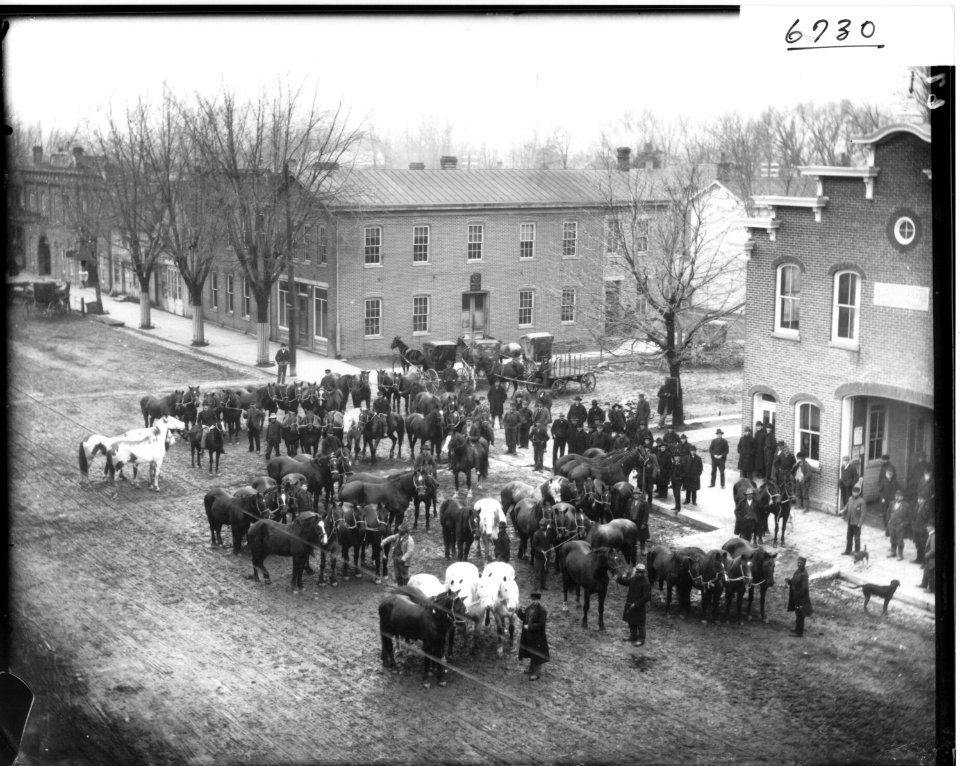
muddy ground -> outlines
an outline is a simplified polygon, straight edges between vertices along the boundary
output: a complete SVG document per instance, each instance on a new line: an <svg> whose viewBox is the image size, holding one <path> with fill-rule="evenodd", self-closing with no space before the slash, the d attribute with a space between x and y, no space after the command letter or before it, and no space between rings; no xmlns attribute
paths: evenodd
<svg viewBox="0 0 960 766"><path fill-rule="evenodd" d="M263 472L263 458L247 452L246 442L227 448L219 478L190 467L188 446L179 442L168 453L157 494L130 484L78 486L77 444L92 431L111 434L141 425L138 399L200 381L204 388L263 381L255 373L204 362L129 331L75 318L14 323L8 334L8 451L10 463L11 667L38 695L25 735L22 763L539 763L932 763L934 744L934 629L932 619L899 606L886 617L864 615L859 597L836 585L816 585L806 638L792 638L783 589L770 592L767 623L704 625L695 617L668 616L656 595L649 612L647 645L639 649L621 641L624 589L613 585L606 606L607 631L598 632L595 604L585 631L575 610L563 613L558 578L545 594L552 659L540 681L529 682L513 650L498 659L494 631L484 633L477 656L456 650L448 687L420 687L421 659L411 650L399 655L400 673L380 669L377 605L385 591L369 572L331 588L310 579L301 595L288 590L290 560L271 558L272 586L252 583L249 556L211 547L201 498L212 487L238 488ZM418 531L415 570L443 574L445 563L438 524ZM515 468L495 459L482 493L498 496L501 485L515 479L538 483L531 466ZM626 374L601 376L597 398L632 397L639 382ZM670 519L652 518L653 540L674 542L687 532ZM704 372L704 381L730 376L714 397L739 398L739 375ZM531 588L529 564L515 561L523 601ZM449 474L441 472L441 495L453 492ZM379 469L399 468L407 462L381 460Z"/></svg>

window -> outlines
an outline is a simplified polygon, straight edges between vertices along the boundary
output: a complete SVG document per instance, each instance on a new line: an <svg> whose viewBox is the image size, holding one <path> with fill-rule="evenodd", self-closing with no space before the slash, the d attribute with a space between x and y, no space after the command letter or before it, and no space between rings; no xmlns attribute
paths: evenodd
<svg viewBox="0 0 960 766"><path fill-rule="evenodd" d="M912 243L916 235L916 225L910 217L905 216L900 218L895 222L893 230L894 236L899 244L904 245L908 245Z"/></svg>
<svg viewBox="0 0 960 766"><path fill-rule="evenodd" d="M233 313L235 308L234 301L234 275L228 274L225 279L226 287L226 309L229 313Z"/></svg>
<svg viewBox="0 0 960 766"><path fill-rule="evenodd" d="M381 329L382 303L380 298L373 298L364 300L364 333L365 337L378 337L382 334Z"/></svg>
<svg viewBox="0 0 960 766"><path fill-rule="evenodd" d="M183 287L182 278L178 270L170 267L167 271L167 278L164 283L166 289L168 289L168 295L173 301L182 300L183 294Z"/></svg>
<svg viewBox="0 0 960 766"><path fill-rule="evenodd" d="M425 226L413 226L413 259L414 263L425 263L429 262L430 227Z"/></svg>
<svg viewBox="0 0 960 766"><path fill-rule="evenodd" d="M413 299L413 333L427 333L429 330L429 296L415 296Z"/></svg>
<svg viewBox="0 0 960 766"><path fill-rule="evenodd" d="M838 341L848 341L854 343L858 342L859 320L860 288L861 280L858 274L851 272L840 272L835 275L835 298L833 308L833 340Z"/></svg>
<svg viewBox="0 0 960 766"><path fill-rule="evenodd" d="M533 324L534 294L532 290L521 290L519 294L519 313L518 322L521 326Z"/></svg>
<svg viewBox="0 0 960 766"><path fill-rule="evenodd" d="M217 272L213 271L210 275L210 285L211 307L214 311L219 311L219 281Z"/></svg>
<svg viewBox="0 0 960 766"><path fill-rule="evenodd" d="M799 266L787 264L777 268L777 280L776 331L792 334L799 334L800 314L800 296L801 274Z"/></svg>
<svg viewBox="0 0 960 766"><path fill-rule="evenodd" d="M327 265L327 234L325 226L318 226L315 231L316 243L316 262L320 265Z"/></svg>
<svg viewBox="0 0 960 766"><path fill-rule="evenodd" d="M882 455L886 453L886 428L887 410L885 405L871 405L869 409L868 439L867 448L868 452L867 457L868 460L879 460Z"/></svg>
<svg viewBox="0 0 960 766"><path fill-rule="evenodd" d="M365 241L364 250L364 265L381 265L381 245L382 231L380 227L366 227L364 230L364 237Z"/></svg>
<svg viewBox="0 0 960 766"><path fill-rule="evenodd" d="M561 296L561 314L560 319L562 323L573 323L575 319L576 293L575 288L563 288Z"/></svg>
<svg viewBox="0 0 960 766"><path fill-rule="evenodd" d="M819 463L820 423L820 410L816 405L809 403L802 403L797 405L797 412L796 423L797 431L794 442L798 445L798 451L803 450L812 462Z"/></svg>
<svg viewBox="0 0 960 766"><path fill-rule="evenodd" d="M326 289L317 287L314 290L314 337L326 339L328 318L327 319L328 305L328 293Z"/></svg>
<svg viewBox="0 0 960 766"><path fill-rule="evenodd" d="M289 325L288 312L290 305L290 297L287 281L278 281L278 326L284 329L288 329Z"/></svg>
<svg viewBox="0 0 960 766"><path fill-rule="evenodd" d="M31 190L28 195L28 208L29 212L33 213L37 213L37 199L35 191Z"/></svg>
<svg viewBox="0 0 960 766"><path fill-rule="evenodd" d="M473 224L468 226L468 260L481 260L483 256L483 224Z"/></svg>
<svg viewBox="0 0 960 766"><path fill-rule="evenodd" d="M562 257L576 257L577 253L577 243L578 225L576 221L564 221L562 232Z"/></svg>
<svg viewBox="0 0 960 766"><path fill-rule="evenodd" d="M248 278L245 275L242 279L243 306L242 311L244 317L249 317L251 312L251 295L250 286Z"/></svg>
<svg viewBox="0 0 960 766"><path fill-rule="evenodd" d="M644 219L637 222L636 238L635 240L637 252L647 252L649 244L649 220Z"/></svg>
<svg viewBox="0 0 960 766"><path fill-rule="evenodd" d="M605 251L609 257L618 254L621 250L621 231L618 219L606 219L606 242Z"/></svg>
<svg viewBox="0 0 960 766"><path fill-rule="evenodd" d="M46 217L48 214L48 198L46 192L41 192L40 197L40 201L41 209L40 211L42 216Z"/></svg>
<svg viewBox="0 0 960 766"><path fill-rule="evenodd" d="M520 257L528 259L534 257L535 231L535 223L521 223L520 244Z"/></svg>

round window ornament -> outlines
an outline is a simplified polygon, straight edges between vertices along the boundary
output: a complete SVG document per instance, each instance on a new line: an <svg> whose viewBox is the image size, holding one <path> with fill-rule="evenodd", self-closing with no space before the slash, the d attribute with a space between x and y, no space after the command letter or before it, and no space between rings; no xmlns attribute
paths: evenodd
<svg viewBox="0 0 960 766"><path fill-rule="evenodd" d="M901 253L908 252L917 246L921 235L921 228L918 215L912 210L908 208L899 208L892 213L888 219L886 230L888 240Z"/></svg>

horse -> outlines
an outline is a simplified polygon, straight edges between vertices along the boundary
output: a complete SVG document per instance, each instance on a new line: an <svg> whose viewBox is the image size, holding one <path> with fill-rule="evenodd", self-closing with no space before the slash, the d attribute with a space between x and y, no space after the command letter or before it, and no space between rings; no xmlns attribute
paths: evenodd
<svg viewBox="0 0 960 766"><path fill-rule="evenodd" d="M562 611L568 611L567 602L569 590L575 589L577 603L579 604L581 589L585 592L581 625L586 629L591 594L597 593L598 627L601 632L605 630L603 618L605 602L610 576L627 578L629 570L624 567L619 552L607 547L593 548L584 540L572 540L562 544L560 551L560 558L563 581L564 600Z"/></svg>
<svg viewBox="0 0 960 766"><path fill-rule="evenodd" d="M310 455L315 457L319 449L323 432L322 427L308 421L307 423L299 425L299 434L300 448L304 454Z"/></svg>
<svg viewBox="0 0 960 766"><path fill-rule="evenodd" d="M579 503L579 508L594 522L605 523L613 519L611 504L611 491L609 486L599 479L594 479L585 483L584 494Z"/></svg>
<svg viewBox="0 0 960 766"><path fill-rule="evenodd" d="M522 499L513 506L513 523L519 539L518 558L522 560L526 557L526 550L528 542L539 528L539 522L543 515L541 503L531 496ZM531 556L530 562L532 567L534 562Z"/></svg>
<svg viewBox="0 0 960 766"><path fill-rule="evenodd" d="M467 431L471 439L484 438L490 446L494 444L495 434L492 424L484 420L473 420L469 423Z"/></svg>
<svg viewBox="0 0 960 766"><path fill-rule="evenodd" d="M455 433L449 439L449 468L452 473L456 492L460 492L459 477L462 472L466 477L467 498L472 497L471 471L477 470L477 489L481 489L482 481L487 475L487 445L486 440L480 439L476 442L471 441L470 438L460 433Z"/></svg>
<svg viewBox="0 0 960 766"><path fill-rule="evenodd" d="M362 442L361 453L365 456L368 446L371 454L371 463L376 463L376 451L379 443L386 435L386 431L385 416L368 409L360 411L359 424L362 435Z"/></svg>
<svg viewBox="0 0 960 766"><path fill-rule="evenodd" d="M619 550L623 555L626 562L631 566L635 566L637 561L636 548L638 536L638 530L635 523L627 519L615 519L605 524L594 525L586 532L586 540L593 547L609 547Z"/></svg>
<svg viewBox="0 0 960 766"><path fill-rule="evenodd" d="M413 470L390 475L381 483L352 480L340 489L340 503L348 502L357 505L365 505L370 504L377 505L384 504L389 511L391 528L396 529L399 525L414 493L413 482Z"/></svg>
<svg viewBox="0 0 960 766"><path fill-rule="evenodd" d="M371 560L374 568L376 584L380 584L387 573L387 563L381 554L381 541L389 532L389 518L385 508L371 505L361 507L349 506L342 507L342 521L340 535L341 552L343 557L343 576L347 577L349 552L353 550L353 565L356 577L361 578L360 567L366 560L366 549L369 544L371 551Z"/></svg>
<svg viewBox="0 0 960 766"><path fill-rule="evenodd" d="M650 583L657 582L658 588L662 593L663 583L667 583L667 593L665 613L669 614L670 603L674 586L678 591L678 608L684 612L690 609L690 594L696 579L700 574L700 568L705 552L700 549L690 547L675 549L660 545L656 545L649 550L647 556L647 570Z"/></svg>
<svg viewBox="0 0 960 766"><path fill-rule="evenodd" d="M507 521L500 502L493 498L482 498L473 505L479 516L479 543L482 544L483 551L482 555L485 561L490 561L492 557L490 551L499 533L499 523ZM481 549L478 544L478 555Z"/></svg>
<svg viewBox="0 0 960 766"><path fill-rule="evenodd" d="M345 383L351 398L352 404L354 408L360 408L362 402L366 404L367 408L371 408L371 388L369 382L370 370L362 370L357 374L346 374L341 376L341 383Z"/></svg>
<svg viewBox="0 0 960 766"><path fill-rule="evenodd" d="M451 497L445 500L440 506L440 522L443 536L445 560L449 560L455 555L457 561L467 562L470 549L474 541L479 539L479 512L472 506L462 506L456 498Z"/></svg>
<svg viewBox="0 0 960 766"><path fill-rule="evenodd" d="M312 511L300 515L289 524L285 525L271 519L261 519L252 525L247 533L253 567L253 579L259 583L262 572L265 584L270 584L270 576L264 565L264 561L269 554L293 557L293 571L291 579L291 588L295 593L302 589L302 575L309 565L309 558L314 548L320 545L326 545L328 541L328 532L320 516Z"/></svg>
<svg viewBox="0 0 960 766"><path fill-rule="evenodd" d="M298 419L296 414L292 412L288 412L281 422L281 434L286 450L286 455L292 457L297 454L300 442L300 435Z"/></svg>
<svg viewBox="0 0 960 766"><path fill-rule="evenodd" d="M384 432L383 436L390 439L391 443L390 450L388 458L393 460L395 450L397 459L402 459L402 448L405 435L405 425L404 418L398 413L391 411L380 415L384 425Z"/></svg>
<svg viewBox="0 0 960 766"><path fill-rule="evenodd" d="M774 581L777 552L771 552L762 547L754 547L739 537L734 537L726 542L722 547L734 559L742 557L750 561L751 573L747 610L747 619L749 620L756 585L760 587L760 610L762 622L766 623L767 619L765 615L765 601L767 590L774 586ZM738 604L738 618L739 616L739 602Z"/></svg>
<svg viewBox="0 0 960 766"><path fill-rule="evenodd" d="M413 480L414 492L413 496L414 530L418 527L420 508L421 501L424 505L425 527L429 533L430 512L432 507L434 517L437 518L437 493L438 483L436 478L428 472L422 469L415 469Z"/></svg>
<svg viewBox="0 0 960 766"><path fill-rule="evenodd" d="M122 473L122 467L124 463L136 464L147 463L151 466L151 488L159 493L159 475L167 451L175 439L174 432L185 430L185 423L172 416L164 416L154 421L154 426L147 429L148 435L138 440L118 440L107 452L108 474L108 483L114 484L116 472Z"/></svg>
<svg viewBox="0 0 960 766"><path fill-rule="evenodd" d="M444 578L444 584L448 592L455 593L461 601L464 607L462 625L464 634L466 639L467 625L468 621L473 624L471 648L471 653L476 651L478 629L480 619L485 616L486 609L481 599L479 590L480 572L476 566L468 562L463 561L453 563L447 567ZM455 636L451 633L449 641L448 655L452 656Z"/></svg>
<svg viewBox="0 0 960 766"><path fill-rule="evenodd" d="M441 459L444 435L444 418L442 410L438 409L432 411L426 415L416 413L409 415L405 418L405 426L410 454L414 455L417 441L429 442L431 446L431 453L435 453L436 460Z"/></svg>
<svg viewBox="0 0 960 766"><path fill-rule="evenodd" d="M707 624L708 609L712 609L712 623L717 624L719 617L719 610L720 598L724 591L726 573L729 562L729 556L724 550L712 549L705 554L701 562L700 570L694 579L694 586L701 591L701 620L702 624Z"/></svg>
<svg viewBox="0 0 960 766"><path fill-rule="evenodd" d="M156 420L166 417L175 415L176 406L182 401L183 395L183 391L178 390L161 397L157 397L152 395L148 395L141 398L140 403L141 412L143 416L145 428L152 426Z"/></svg>
<svg viewBox="0 0 960 766"><path fill-rule="evenodd" d="M785 545L785 537L786 527L789 520L792 502L789 495L785 492L780 484L772 480L768 480L758 491L757 499L760 507L762 516L766 518L768 514L773 516L774 523L773 546L777 547L777 540L779 534L781 545ZM763 543L762 533L768 531L765 523L757 529L756 540L750 541L759 544Z"/></svg>
<svg viewBox="0 0 960 766"><path fill-rule="evenodd" d="M116 443L124 440L134 442L139 441L150 436L152 432L152 428L133 429L115 437L108 437L101 434L92 434L80 442L78 454L78 460L82 487L89 483L89 466L96 455L102 453L106 459L110 451ZM108 458L103 470L104 477L108 477L110 470Z"/></svg>
<svg viewBox="0 0 960 766"><path fill-rule="evenodd" d="M377 371L377 379L378 393L380 398L385 398L391 409L399 413L401 404L400 381L401 376L381 369Z"/></svg>
<svg viewBox="0 0 960 766"><path fill-rule="evenodd" d="M394 638L403 638L409 641L421 640L423 649L424 665L423 687L431 688L430 675L435 674L439 686L446 686L445 669L441 662L445 640L463 610L463 603L451 593L446 592L431 599L424 596L418 589L407 587L398 589L383 598L378 607L381 648L381 661L384 667L395 668Z"/></svg>
<svg viewBox="0 0 960 766"><path fill-rule="evenodd" d="M508 563L497 561L487 563L480 575L478 590L481 602L486 610L485 624L489 624L490 614L494 616L498 636L497 655L502 658L503 652L504 623L509 623L509 643L513 645L515 629L515 614L519 604L519 591L514 568Z"/></svg>
<svg viewBox="0 0 960 766"><path fill-rule="evenodd" d="M555 476L542 483L539 487L540 494L544 504L548 505L560 502L575 503L577 498L576 486L567 478L560 476Z"/></svg>
<svg viewBox="0 0 960 766"><path fill-rule="evenodd" d="M448 410L444 407L440 396L434 394L428 391L423 390L412 397L411 404L411 408L417 413L425 415L434 410Z"/></svg>
<svg viewBox="0 0 960 766"><path fill-rule="evenodd" d="M205 428L197 423L187 434L191 455L191 467L194 467L194 457L196 457L196 467L202 469L202 451L207 450L209 459L209 474L214 475L214 462L216 469L216 475L219 475L219 460L221 454L225 454L223 447L224 443L222 430L215 426Z"/></svg>
<svg viewBox="0 0 960 766"><path fill-rule="evenodd" d="M524 382L526 374L526 369L522 360L518 359L512 359L508 361L494 366L493 373L495 378L504 382L505 386L511 384L513 385L512 395L516 395L520 384Z"/></svg>
<svg viewBox="0 0 960 766"><path fill-rule="evenodd" d="M730 609L734 595L736 595L737 605L737 619L738 625L743 625L742 612L743 597L749 588L752 594L752 583L753 575L751 563L745 555L741 554L731 559L726 567L724 585L726 605L725 614L725 620L729 620ZM730 556L726 551L725 555Z"/></svg>
<svg viewBox="0 0 960 766"><path fill-rule="evenodd" d="M203 502L210 529L212 547L223 546L221 532L223 524L229 524L231 528L234 555L240 555L243 536L248 533L249 527L256 521L263 518L265 507L263 496L254 490L250 495L232 495L224 489L215 489L206 493Z"/></svg>
<svg viewBox="0 0 960 766"><path fill-rule="evenodd" d="M276 480L268 476L260 476L250 482L250 487L261 493L265 492L277 486L278 484Z"/></svg>
<svg viewBox="0 0 960 766"><path fill-rule="evenodd" d="M397 350L401 360L403 372L406 373L411 366L414 366L423 369L426 364L426 358L422 351L413 349L406 345L398 335L393 340L390 347L391 350Z"/></svg>
<svg viewBox="0 0 960 766"><path fill-rule="evenodd" d="M304 461L284 456L279 456L271 459L267 464L267 475L279 483L286 475L296 473L303 474L307 480L307 488L313 497L313 508L315 512L318 508L321 494L325 496L325 505L329 505L332 501L334 486L333 472L331 468L329 459L308 459Z"/></svg>
<svg viewBox="0 0 960 766"><path fill-rule="evenodd" d="M549 510L545 512L549 517L556 540L559 544L572 539L586 539L592 526L590 519L574 505L566 502L560 502L551 506ZM559 571L560 564L559 557L556 563L557 571ZM623 541L618 539L618 545Z"/></svg>
<svg viewBox="0 0 960 766"><path fill-rule="evenodd" d="M537 488L520 481L512 481L503 486L500 495L500 501L506 515L508 515L516 529L516 517L514 511L516 505L522 500L528 498L533 498L535 501L539 499L539 492Z"/></svg>
<svg viewBox="0 0 960 766"><path fill-rule="evenodd" d="M244 411L239 402L239 394L234 391L225 391L225 395L220 407L220 412L221 418L226 430L228 440L234 442L239 443L240 437L240 429L241 417Z"/></svg>

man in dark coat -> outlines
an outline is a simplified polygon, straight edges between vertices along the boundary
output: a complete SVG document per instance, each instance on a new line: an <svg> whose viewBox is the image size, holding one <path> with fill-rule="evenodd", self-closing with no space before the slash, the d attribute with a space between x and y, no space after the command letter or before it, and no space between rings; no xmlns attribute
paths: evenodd
<svg viewBox="0 0 960 766"><path fill-rule="evenodd" d="M549 434L545 425L535 423L530 438L533 447L534 459L534 470L541 471L544 467L543 463L546 445L549 440Z"/></svg>
<svg viewBox="0 0 960 766"><path fill-rule="evenodd" d="M518 658L521 662L525 659L530 659L530 666L524 672L528 674L531 681L539 679L541 666L550 660L549 650L546 632L547 612L540 602L541 595L539 591L530 594L531 602L526 608L517 608L517 614L522 621L522 627L519 644Z"/></svg>
<svg viewBox="0 0 960 766"><path fill-rule="evenodd" d="M649 402L645 399L645 394L641 392L638 395L638 399L636 407L636 418L640 429L643 430L648 427L651 411Z"/></svg>
<svg viewBox="0 0 960 766"><path fill-rule="evenodd" d="M936 580L935 573L936 564L935 545L935 525L931 522L927 522L926 527L927 534L924 551L924 567L922 580L919 586L927 592L934 592Z"/></svg>
<svg viewBox="0 0 960 766"><path fill-rule="evenodd" d="M582 423L576 426L572 431L568 439L568 453L582 455L588 448L587 435Z"/></svg>
<svg viewBox="0 0 960 766"><path fill-rule="evenodd" d="M499 524L498 536L494 543L494 559L498 561L509 563L510 557L510 540L507 531L507 526L505 521L501 521Z"/></svg>
<svg viewBox="0 0 960 766"><path fill-rule="evenodd" d="M753 438L753 473L749 478L766 478L764 471L764 447L766 439L766 430L762 421L757 421Z"/></svg>
<svg viewBox="0 0 960 766"><path fill-rule="evenodd" d="M646 636L646 606L650 599L650 586L644 563L638 563L631 574L625 577L621 574L617 578L617 582L628 587L622 618L629 625L629 635L622 640L633 642L634 646L639 647L644 645Z"/></svg>
<svg viewBox="0 0 960 766"><path fill-rule="evenodd" d="M275 356L275 361L277 364L277 384L282 386L285 382L287 367L289 363L290 353L285 343L281 343L280 347Z"/></svg>
<svg viewBox="0 0 960 766"><path fill-rule="evenodd" d="M261 450L260 436L263 424L264 414L253 402L246 412L249 447L248 451L252 453L255 449L258 454Z"/></svg>
<svg viewBox="0 0 960 766"><path fill-rule="evenodd" d="M697 491L700 489L701 477L703 470L703 463L695 446L689 444L687 454L680 459L683 461L683 486L685 493L685 503L697 506Z"/></svg>
<svg viewBox="0 0 960 766"><path fill-rule="evenodd" d="M841 555L849 555L860 550L862 527L866 519L867 509L866 501L862 496L861 482L857 482L852 489L852 493L841 514L847 518L847 527L846 546Z"/></svg>
<svg viewBox="0 0 960 766"><path fill-rule="evenodd" d="M502 381L498 379L488 393L488 398L492 423L496 426L499 421L499 426L503 428L504 407L507 397L507 393Z"/></svg>
<svg viewBox="0 0 960 766"><path fill-rule="evenodd" d="M539 396L535 403L533 414L533 426L538 425L543 425L549 429L551 422L550 410Z"/></svg>
<svg viewBox="0 0 960 766"><path fill-rule="evenodd" d="M791 635L798 637L803 637L805 618L813 613L809 592L809 579L806 570L806 559L800 556L797 563L797 568L793 576L786 580L786 584L789 589L788 610L794 612L796 617L795 628Z"/></svg>
<svg viewBox="0 0 960 766"><path fill-rule="evenodd" d="M674 407L674 390L669 378L665 378L663 384L658 391L658 405L659 425L661 429L665 426L667 416L672 415Z"/></svg>
<svg viewBox="0 0 960 766"><path fill-rule="evenodd" d="M765 433L762 447L763 463L763 477L769 479L773 477L774 463L774 459L778 450L778 443L774 431L773 423L767 423L765 426Z"/></svg>
<svg viewBox="0 0 960 766"><path fill-rule="evenodd" d="M458 373L454 368L452 362L447 361L446 365L441 374L441 378L443 382L444 390L451 393L455 391L458 380Z"/></svg>
<svg viewBox="0 0 960 766"><path fill-rule="evenodd" d="M681 494L685 477L683 461L678 453L672 449L671 450L670 484L674 499L674 512L679 515L681 508Z"/></svg>
<svg viewBox="0 0 960 766"><path fill-rule="evenodd" d="M809 494L809 486L812 479L813 469L807 461L807 453L802 450L796 454L796 461L792 469L796 490L798 504L804 513L808 510Z"/></svg>
<svg viewBox="0 0 960 766"><path fill-rule="evenodd" d="M902 561L905 540L911 535L915 515L912 505L905 502L903 489L896 488L889 508L890 518L888 524L891 549L886 557L890 558L896 557Z"/></svg>
<svg viewBox="0 0 960 766"><path fill-rule="evenodd" d="M663 443L672 449L672 448L681 443L681 437L673 430L672 426L668 426L662 437Z"/></svg>
<svg viewBox="0 0 960 766"><path fill-rule="evenodd" d="M845 507L850 498L853 488L859 480L859 471L856 463L852 461L848 455L844 455L841 460L841 469L838 484L841 496L841 506Z"/></svg>
<svg viewBox="0 0 960 766"><path fill-rule="evenodd" d="M607 418L611 426L612 433L624 433L626 430L626 417L622 406L619 402L612 405L607 414Z"/></svg>
<svg viewBox="0 0 960 766"><path fill-rule="evenodd" d="M546 582L548 566L548 553L551 546L549 536L547 531L548 527L548 521L542 518L539 523L539 527L532 537L531 542L531 556L534 569L534 581L538 583L541 591L546 589Z"/></svg>
<svg viewBox="0 0 960 766"><path fill-rule="evenodd" d="M556 467L558 457L563 456L566 452L567 441L570 431L570 425L565 415L560 413L551 426L551 436L553 441L552 454L552 458L553 466Z"/></svg>
<svg viewBox="0 0 960 766"><path fill-rule="evenodd" d="M932 466L923 473L917 488L916 506L913 538L917 549L917 555L914 563L923 564L923 553L926 543L926 528L928 523L935 522L935 489Z"/></svg>
<svg viewBox="0 0 960 766"><path fill-rule="evenodd" d="M729 451L729 446L727 441L723 437L724 432L718 428L715 437L711 442L709 448L709 452L711 459L711 471L710 488L715 487L716 483L717 473L719 472L720 485L721 489L725 487L725 467L726 461Z"/></svg>
<svg viewBox="0 0 960 766"><path fill-rule="evenodd" d="M927 456L925 452L921 451L916 454L917 462L910 469L908 473L906 482L904 486L906 501L913 501L917 499L917 488L924 473L928 471L932 471L932 466L927 460Z"/></svg>
<svg viewBox="0 0 960 766"><path fill-rule="evenodd" d="M663 444L662 440L658 437L656 441L656 446L657 458L659 466L659 472L657 480L657 497L660 499L666 499L668 494L668 490L672 468L672 454L668 445Z"/></svg>
<svg viewBox="0 0 960 766"><path fill-rule="evenodd" d="M610 451L612 440L612 424L608 422L604 422L599 430L592 430L588 437L588 446L591 448L597 448L606 452Z"/></svg>
<svg viewBox="0 0 960 766"><path fill-rule="evenodd" d="M534 416L529 406L523 405L518 410L520 414L521 418L520 424L518 430L518 447L525 449L529 447L529 441L530 431Z"/></svg>
<svg viewBox="0 0 960 766"><path fill-rule="evenodd" d="M506 454L516 454L517 441L522 418L516 402L512 402L510 409L503 417L503 422L505 434L506 448Z"/></svg>
<svg viewBox="0 0 960 766"><path fill-rule="evenodd" d="M280 422L278 421L275 413L270 413L268 420L268 425L265 433L266 447L266 460L269 461L274 450L277 456L280 456L280 446L282 439L282 430Z"/></svg>
<svg viewBox="0 0 960 766"><path fill-rule="evenodd" d="M743 519L748 517L753 518L756 523L759 519L759 506L756 497L756 489L752 486L748 486L745 491L744 495L735 507L735 521L734 534L745 539L741 523ZM747 542L752 542L748 538Z"/></svg>
<svg viewBox="0 0 960 766"><path fill-rule="evenodd" d="M738 460L737 467L740 473L740 478L753 478L754 464L754 454L755 444L753 434L749 426L744 426L743 433L738 443Z"/></svg>
<svg viewBox="0 0 960 766"><path fill-rule="evenodd" d="M573 427L579 425L583 425L586 423L587 413L586 409L582 404L582 399L579 395L574 397L574 403L568 408L567 418Z"/></svg>
<svg viewBox="0 0 960 766"><path fill-rule="evenodd" d="M881 456L881 461L879 480L879 491L881 510L884 525L885 535L889 537L888 522L889 524L889 508L894 496L895 491L898 486L896 469L890 462L889 454L885 454Z"/></svg>
<svg viewBox="0 0 960 766"><path fill-rule="evenodd" d="M599 404L599 400L594 399L591 403L591 406L587 413L586 420L586 425L589 430L599 429L604 421L605 423L605 415L604 411Z"/></svg>

